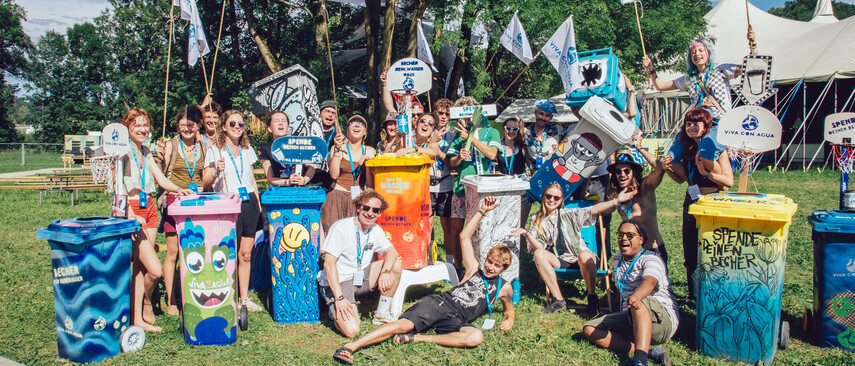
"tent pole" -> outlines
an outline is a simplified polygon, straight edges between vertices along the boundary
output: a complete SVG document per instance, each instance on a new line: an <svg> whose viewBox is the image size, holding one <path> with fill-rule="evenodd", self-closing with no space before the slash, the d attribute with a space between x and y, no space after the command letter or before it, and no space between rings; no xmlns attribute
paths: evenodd
<svg viewBox="0 0 855 366"><path fill-rule="evenodd" d="M785 156L789 149L795 141L799 134L805 126L807 122L806 119L803 119L802 123L797 131L795 132L793 137L786 147L782 152L780 159L776 163L774 169L776 169ZM823 91L820 95L824 95L827 91L831 83L827 83ZM788 169L791 162L792 162L792 157L788 162L786 169ZM830 82L836 77L836 73L831 76ZM812 113L817 104L815 104L812 108L810 113Z"/></svg>
<svg viewBox="0 0 855 366"><path fill-rule="evenodd" d="M841 109L841 111L845 111L846 110L849 103L855 95L855 88L853 88L853 91L852 91Z"/></svg>
<svg viewBox="0 0 855 366"><path fill-rule="evenodd" d="M807 126L803 132L803 149L802 153L804 158L806 146L806 139L807 131L810 127L815 117L818 112L819 108L818 108L824 100L827 95L831 85L835 78L836 74L837 73L833 74L828 83L823 90L808 113L809 120ZM815 153L813 157L806 168L809 169L816 155ZM818 148L817 154L819 150Z"/></svg>

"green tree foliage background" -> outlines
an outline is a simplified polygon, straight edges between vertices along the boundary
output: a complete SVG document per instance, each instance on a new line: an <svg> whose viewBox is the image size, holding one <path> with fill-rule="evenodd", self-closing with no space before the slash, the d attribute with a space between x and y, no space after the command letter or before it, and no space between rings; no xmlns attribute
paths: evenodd
<svg viewBox="0 0 855 366"><path fill-rule="evenodd" d="M795 0L785 2L783 7L774 7L767 10L771 14L790 19L802 21L809 21L812 19L817 3L815 0ZM849 17L855 14L855 5L838 1L833 1L832 6L835 16L841 20Z"/></svg>
<svg viewBox="0 0 855 366"><path fill-rule="evenodd" d="M17 133L11 116L15 105L14 99L15 87L7 83L6 74L21 76L26 64L26 56L32 47L29 37L23 32L22 22L25 18L24 10L10 0L0 0L0 142L14 142L22 140L22 136Z"/></svg>

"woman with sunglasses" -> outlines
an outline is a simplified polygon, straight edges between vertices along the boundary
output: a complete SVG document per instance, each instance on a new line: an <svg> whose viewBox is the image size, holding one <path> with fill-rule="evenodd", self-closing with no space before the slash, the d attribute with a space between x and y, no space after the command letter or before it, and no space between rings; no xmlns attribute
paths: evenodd
<svg viewBox="0 0 855 366"><path fill-rule="evenodd" d="M503 174L518 175L526 173L526 167L527 157L521 129L523 125L517 117L507 118L503 124L505 135L502 141L502 149L499 149L498 158L498 170Z"/></svg>
<svg viewBox="0 0 855 366"><path fill-rule="evenodd" d="M682 128L678 136L683 148L681 158L677 163L664 166L666 174L673 180L679 184L685 182L689 185L684 199L683 210L683 223L682 227L683 235L684 262L687 272L687 283L690 300L695 298L695 288L692 276L697 267L698 233L695 217L687 213L689 206L697 200L701 195L729 189L733 184L733 175L732 168L727 150L722 151L714 162L700 157L699 144L710 132L713 125L713 118L705 109L697 108L689 111L685 114Z"/></svg>
<svg viewBox="0 0 855 366"><path fill-rule="evenodd" d="M367 128L367 124L364 118L358 115L354 115L348 119L346 131L347 135L337 134L334 139L334 146L328 158L331 178L335 181L334 189L327 194L327 199L321 209L321 222L326 232L333 223L343 218L355 216L357 212L352 202L367 186L371 186L372 177L368 168L364 163L375 156L375 149L364 145Z"/></svg>
<svg viewBox="0 0 855 366"><path fill-rule="evenodd" d="M651 346L663 344L675 334L679 323L679 314L664 263L661 258L654 253L645 249L650 239L644 229L644 224L634 219L622 221L616 236L619 250L612 258L615 283L620 292L621 302L620 311L604 315L591 320L584 325L583 332L586 338L596 345L623 354L629 353L634 356L633 365L647 365L648 359L662 365L671 365L670 358L664 347L658 346L650 350Z"/></svg>
<svg viewBox="0 0 855 366"><path fill-rule="evenodd" d="M380 140L377 144L377 149L378 154L389 153L393 153L402 147L401 141L402 139L397 135L398 131L396 116L398 115L394 112L389 112L381 127L380 136Z"/></svg>
<svg viewBox="0 0 855 366"><path fill-rule="evenodd" d="M416 152L427 155L433 158L439 155L440 150L436 142L432 142L431 139L437 119L435 115L431 113L421 115L423 116L417 121L414 140L414 146L401 149L396 152L397 156L402 156L411 153Z"/></svg>
<svg viewBox="0 0 855 366"><path fill-rule="evenodd" d="M243 116L238 110L229 110L221 114L217 137L214 146L207 152L205 161L204 180L205 186L213 186L213 191L237 193L241 200L241 211L237 216L235 237L238 248L238 290L240 303L251 311L259 311L263 309L248 298L248 289L251 270L251 256L261 212L257 183L254 175L252 165L259 160L254 150L250 147Z"/></svg>
<svg viewBox="0 0 855 366"><path fill-rule="evenodd" d="M597 255L591 251L581 237L581 228L596 223L596 216L632 199L636 192L625 189L612 200L587 207L562 209L564 199L563 190L557 182L547 186L542 195L541 207L533 219L528 230L521 228L512 231L510 235L522 235L527 239L529 249L533 254L538 273L553 297L553 301L543 308L543 312L552 313L564 310L567 305L560 291L554 269L561 268L575 268L580 270L587 289L587 311L591 316L598 312L596 289L596 270L598 262Z"/></svg>
<svg viewBox="0 0 855 366"><path fill-rule="evenodd" d="M202 172L205 159L206 149L201 141L197 137L197 131L203 120L203 112L198 106L187 106L180 110L176 118L178 125L179 136L165 145L164 171L167 178L176 185L182 188L189 189L197 193L202 190ZM164 233L167 250L163 262L164 273L163 278L166 291L167 305L167 314L177 316L179 313L176 300L173 296L173 284L179 248L175 219L167 211L168 206L174 202L177 195L170 193L165 195L165 199L161 208L161 222L159 231Z"/></svg>
<svg viewBox="0 0 855 366"><path fill-rule="evenodd" d="M125 192L128 202L128 219L136 219L142 224L141 230L133 235L133 265L132 284L134 288L132 303L132 323L148 331L161 331L160 327L152 325L155 321L151 300L153 289L162 275L163 268L154 248L157 232L157 211L153 197L155 190L155 182L167 191L183 196L193 192L180 187L170 181L155 162L152 152L142 144L150 137L151 119L145 109L133 108L123 117L122 124L128 128L131 152L123 157L123 180Z"/></svg>

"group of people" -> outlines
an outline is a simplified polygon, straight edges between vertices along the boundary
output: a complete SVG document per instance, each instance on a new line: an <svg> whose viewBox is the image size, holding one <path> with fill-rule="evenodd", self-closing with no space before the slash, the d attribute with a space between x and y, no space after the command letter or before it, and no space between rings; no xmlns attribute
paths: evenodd
<svg viewBox="0 0 855 366"><path fill-rule="evenodd" d="M288 186L318 185L327 190L327 199L321 208L323 269L317 278L330 321L346 338L355 338L361 330L356 296L379 289L380 300L372 321L381 326L336 350L334 359L352 364L354 351L390 338L397 344L424 341L455 347L475 347L483 341L483 334L472 322L486 312L491 314L479 328L494 328L493 303L499 298L505 319L497 326L506 331L515 325L511 286L499 276L514 260L508 246L494 246L481 264L472 250L472 237L485 213L498 207L495 197L484 198L478 212L466 220L464 188L460 181L464 176L494 172L515 175L534 174L549 158L573 127L551 123L558 109L548 99L536 100L533 122L527 125L519 117L502 120L503 135L493 127L471 128L469 117L450 125L451 107L479 105L471 96L456 100L438 99L429 110L417 102L413 103L413 144L409 147L398 133L395 112L380 123L381 138L376 147L366 146L367 120L359 115L350 116L340 132L337 107L331 100L321 103L320 115L329 158L318 166L283 165L272 158L271 142L261 145L258 155L249 144L243 115L234 109L222 112L215 103L184 107L176 117L178 138L153 152L142 145L150 133L151 117L143 110L133 107L122 120L131 133L132 153L125 158L124 185L130 208L129 217L139 219L144 229L134 237L134 311L133 322L148 331L158 331L149 299L154 285L162 275L166 283L168 314L178 314L172 289L178 248L175 223L166 208L177 196L202 191L233 192L243 200L236 224L238 248L238 299L251 310L262 310L247 297L254 235L261 225L257 183L251 167L259 159L269 185ZM681 131L670 151L660 159L641 147L641 137L634 137L634 143L652 169L645 177L642 166L626 153L604 163L577 192L564 192L559 184L548 185L540 198L540 206L528 227L524 227L532 199L520 206L501 209L522 211L523 223L512 235L522 236L533 256L536 270L550 292L544 312L558 312L567 308L554 269L579 268L587 288L587 312L592 318L581 331L596 345L634 355L637 364L647 364L648 357L668 365L668 354L659 346L675 334L679 318L667 270L668 256L658 227L655 191L666 174L677 183L688 182L683 215L683 245L690 299L695 292L691 276L697 266L697 229L687 207L703 194L728 189L733 183L730 161L724 148L715 141L715 123L731 106L727 89L719 87L742 72L737 65L713 65L709 44L697 39L689 46L687 74L674 81L661 81L647 57L641 62L654 86L659 90L679 89L689 92L696 107L685 114ZM436 160L430 169L430 189L433 214L440 218L447 260L460 270L461 283L448 291L421 299L402 314L392 314L391 303L402 273L396 250L376 221L388 206L384 197L372 189L374 177L365 162L379 154L401 154L422 153ZM598 223L607 229L609 220L596 220L617 211L622 221L616 234L617 251L610 258L621 301L621 311L599 316L596 270L604 254L591 251L580 235L581 228ZM166 236L167 254L161 265L153 248L158 226L155 183L164 191L160 227ZM288 115L274 110L265 117L271 141L290 133ZM580 208L565 208L565 195L598 198L596 205ZM630 82L630 90L627 117L635 117L636 109ZM393 110L392 94L383 93L388 110ZM423 334L433 328L436 335ZM601 240L610 241L608 233Z"/></svg>

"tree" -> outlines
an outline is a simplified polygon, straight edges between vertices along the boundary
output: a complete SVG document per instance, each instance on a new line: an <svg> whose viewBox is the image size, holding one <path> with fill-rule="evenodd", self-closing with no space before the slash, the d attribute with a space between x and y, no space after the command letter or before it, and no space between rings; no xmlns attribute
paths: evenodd
<svg viewBox="0 0 855 366"><path fill-rule="evenodd" d="M31 39L23 32L22 23L26 14L22 8L10 0L0 0L0 142L12 142L19 141L23 138L16 132L11 113L14 108L14 95L17 90L14 86L7 84L5 77L6 73L20 77L26 64L26 57L32 48Z"/></svg>
<svg viewBox="0 0 855 366"><path fill-rule="evenodd" d="M817 2L814 0L791 0L785 2L784 7L772 7L767 11L771 14L790 19L802 21L810 21L813 16ZM832 6L835 16L841 20L849 17L855 14L855 5L838 1L833 1Z"/></svg>

